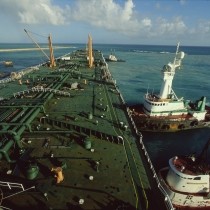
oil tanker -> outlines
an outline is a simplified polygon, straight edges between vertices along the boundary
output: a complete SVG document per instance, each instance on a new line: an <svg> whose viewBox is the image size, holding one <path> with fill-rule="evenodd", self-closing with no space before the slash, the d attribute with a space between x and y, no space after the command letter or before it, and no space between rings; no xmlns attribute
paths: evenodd
<svg viewBox="0 0 210 210"><path fill-rule="evenodd" d="M0 202L0 208L18 210L31 209L104 209L115 210L120 209L135 210L172 209L172 205L160 185L154 168L142 140L142 135L138 131L124 100L112 76L101 52L93 48L91 35L89 36L87 47L62 56L58 58L54 58L51 36L48 37L50 53L48 62L13 72L8 77L0 79Z"/></svg>

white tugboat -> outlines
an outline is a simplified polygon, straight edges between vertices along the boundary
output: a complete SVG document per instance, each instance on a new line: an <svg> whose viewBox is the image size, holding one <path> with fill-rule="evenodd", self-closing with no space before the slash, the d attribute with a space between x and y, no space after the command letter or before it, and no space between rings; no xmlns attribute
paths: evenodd
<svg viewBox="0 0 210 210"><path fill-rule="evenodd" d="M106 57L105 60L108 62L125 62L125 60L120 59L116 57L114 53L110 53L107 59Z"/></svg>
<svg viewBox="0 0 210 210"><path fill-rule="evenodd" d="M209 141L208 142L200 156L196 158L194 155L188 157L184 156L178 157L177 155L169 160L169 167L164 168L159 171L159 178L161 185L164 189L168 195L175 209L183 210L188 209L192 210L197 210L210 209L210 165L206 163L206 160L204 159L204 155L208 149Z"/></svg>
<svg viewBox="0 0 210 210"><path fill-rule="evenodd" d="M114 54L110 54L108 58L106 58L106 62L107 61L117 62L118 60Z"/></svg>
<svg viewBox="0 0 210 210"><path fill-rule="evenodd" d="M184 52L179 52L179 43L178 43L174 60L173 62L170 62L166 65L164 65L162 70L163 74L163 79L160 91L158 94L150 93L146 93L144 97L144 102L142 106L139 105L131 107L133 115L134 120L137 126L140 130L167 131L174 131L199 127L208 126L207 117L207 112L205 108L206 97L202 97L193 104L190 100L186 101L183 97L178 98L172 88L172 84L176 70L180 68L182 61L184 57Z"/></svg>

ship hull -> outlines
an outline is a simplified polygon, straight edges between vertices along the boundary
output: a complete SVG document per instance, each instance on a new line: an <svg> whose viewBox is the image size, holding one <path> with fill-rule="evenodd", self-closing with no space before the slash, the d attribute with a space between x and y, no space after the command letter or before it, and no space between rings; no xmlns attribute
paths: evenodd
<svg viewBox="0 0 210 210"><path fill-rule="evenodd" d="M138 130L140 131L159 132L176 132L186 130L202 128L210 127L210 119L209 115L210 111L210 107L206 107L207 113L205 119L206 120L199 121L195 118L188 114L181 114L165 116L151 116L147 115L144 111L143 104L139 104L141 105L134 105L129 107L134 121Z"/></svg>
<svg viewBox="0 0 210 210"><path fill-rule="evenodd" d="M175 209L184 210L205 210L210 209L210 197L206 196L199 195L187 193L180 193L172 190L168 185L166 181L166 175L169 169L168 167L161 169L158 174L159 180L161 185L168 195Z"/></svg>
<svg viewBox="0 0 210 210"><path fill-rule="evenodd" d="M125 60L117 59L119 60L114 60L107 58L104 60L107 62L125 62Z"/></svg>

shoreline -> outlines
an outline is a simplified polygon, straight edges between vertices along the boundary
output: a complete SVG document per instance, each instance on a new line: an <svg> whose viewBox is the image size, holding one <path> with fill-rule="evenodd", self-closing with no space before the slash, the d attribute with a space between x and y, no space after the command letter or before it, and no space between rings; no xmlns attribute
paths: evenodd
<svg viewBox="0 0 210 210"><path fill-rule="evenodd" d="M26 51L32 51L41 50L38 48L19 48L15 49L0 49L0 52L11 52ZM77 48L72 46L70 47L61 47L57 46L56 48L56 46L52 48L55 50L56 49L71 48ZM46 47L44 48L40 48L43 50L47 50L50 48Z"/></svg>

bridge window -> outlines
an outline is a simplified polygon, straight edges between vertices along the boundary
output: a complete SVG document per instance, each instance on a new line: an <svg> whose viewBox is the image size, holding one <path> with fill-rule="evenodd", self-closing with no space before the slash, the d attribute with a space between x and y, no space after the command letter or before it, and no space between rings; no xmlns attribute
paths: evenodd
<svg viewBox="0 0 210 210"><path fill-rule="evenodd" d="M192 180L201 180L201 177L196 177Z"/></svg>

